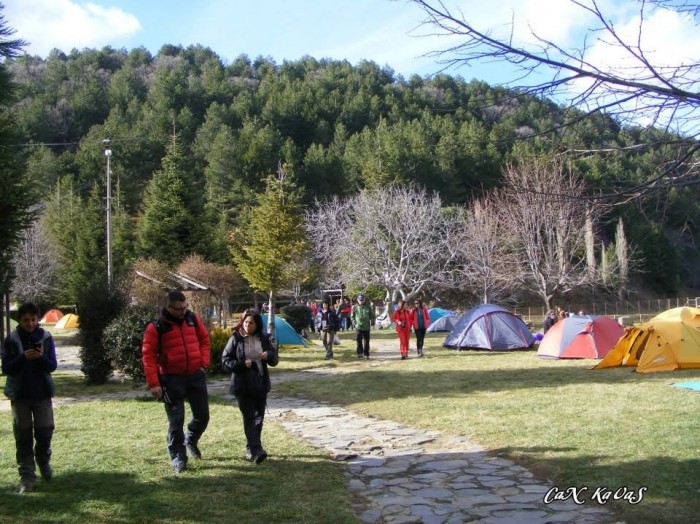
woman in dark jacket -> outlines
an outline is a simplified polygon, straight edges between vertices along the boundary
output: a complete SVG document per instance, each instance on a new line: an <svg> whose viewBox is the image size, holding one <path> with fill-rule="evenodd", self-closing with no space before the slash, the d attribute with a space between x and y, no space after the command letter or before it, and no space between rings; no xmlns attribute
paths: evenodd
<svg viewBox="0 0 700 524"><path fill-rule="evenodd" d="M262 316L254 310L250 309L245 311L224 349L222 356L223 369L232 373L230 391L235 397L242 415L247 444L246 449L246 457L258 464L267 459L267 452L262 448L261 438L267 395L271 388L268 366L276 366L278 362L278 354L268 335L262 332Z"/></svg>

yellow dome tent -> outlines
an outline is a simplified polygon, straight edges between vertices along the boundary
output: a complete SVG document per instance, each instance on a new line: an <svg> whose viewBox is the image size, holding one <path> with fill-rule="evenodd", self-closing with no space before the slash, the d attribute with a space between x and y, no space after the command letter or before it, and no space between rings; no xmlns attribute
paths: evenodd
<svg viewBox="0 0 700 524"><path fill-rule="evenodd" d="M607 355L593 369L621 366L637 366L636 371L642 373L691 368L700 368L700 309L691 307L680 307L668 310L656 316L648 322L627 328L625 334Z"/></svg>
<svg viewBox="0 0 700 524"><path fill-rule="evenodd" d="M78 315L72 313L68 313L61 318L55 325L56 328L61 329L73 329L79 327L79 319Z"/></svg>

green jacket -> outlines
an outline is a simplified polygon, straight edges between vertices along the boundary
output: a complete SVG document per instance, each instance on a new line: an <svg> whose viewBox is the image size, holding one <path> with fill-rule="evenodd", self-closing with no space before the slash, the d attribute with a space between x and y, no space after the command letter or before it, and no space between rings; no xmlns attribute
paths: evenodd
<svg viewBox="0 0 700 524"><path fill-rule="evenodd" d="M370 330L372 324L374 323L375 315L372 307L367 304L362 305L356 304L352 308L351 319L352 323L356 330L365 331Z"/></svg>

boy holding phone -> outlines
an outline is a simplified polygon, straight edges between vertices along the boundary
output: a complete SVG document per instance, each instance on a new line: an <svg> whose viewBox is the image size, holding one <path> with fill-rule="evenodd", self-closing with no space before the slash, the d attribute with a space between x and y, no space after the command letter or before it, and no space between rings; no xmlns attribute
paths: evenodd
<svg viewBox="0 0 700 524"><path fill-rule="evenodd" d="M24 303L18 309L19 325L5 340L2 349L2 371L7 377L4 392L11 402L16 450L16 456L20 478L20 494L33 491L36 480L36 465L38 465L42 477L48 481L54 476L50 465L51 451L51 444L54 428L52 401L55 391L51 373L57 368L57 363L54 343L50 334L39 326L39 308L32 303Z"/></svg>

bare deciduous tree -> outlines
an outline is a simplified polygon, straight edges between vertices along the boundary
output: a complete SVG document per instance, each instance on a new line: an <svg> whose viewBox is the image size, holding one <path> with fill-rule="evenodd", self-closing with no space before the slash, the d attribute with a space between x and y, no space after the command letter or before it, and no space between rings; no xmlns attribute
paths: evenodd
<svg viewBox="0 0 700 524"><path fill-rule="evenodd" d="M388 300L398 296L409 300L419 294L428 284L435 285L451 281L452 263L456 259L455 240L459 225L457 212L444 209L437 193L429 194L423 189L412 186L390 186L370 191L366 190L343 201L335 199L325 203L317 203L316 209L306 215L306 226L317 257L334 278L340 278L348 285L364 289L373 284L386 290Z"/></svg>
<svg viewBox="0 0 700 524"><path fill-rule="evenodd" d="M52 250L46 239L46 233L41 219L35 221L32 227L24 233L21 241L13 257L13 265L15 269L16 277L12 285L12 295L21 301L28 301L39 302L43 299L47 298L55 291L58 256Z"/></svg>
<svg viewBox="0 0 700 524"><path fill-rule="evenodd" d="M531 31L529 44L516 39L516 19L509 21L510 32L491 27L479 27L470 14L448 7L448 0L408 0L420 7L426 15L424 23L430 33L438 34L457 44L433 52L445 69L465 65L472 61L505 62L516 68L515 78L508 85L520 92L553 97L582 111L560 126L603 112L615 117L618 121L666 128L679 136L668 135L663 139L677 148L676 158L639 186L615 191L616 196L635 197L650 189L697 183L700 178L700 163L698 159L700 126L700 61L691 55L699 50L683 48L687 56L675 56L676 63L668 63L668 57L648 45L652 17L663 15L665 19L697 25L700 4L691 1L639 0L635 23L618 28L596 0L568 0L577 11L572 15L588 21L589 25L579 44L572 46L554 41ZM636 150L660 145L656 143L631 146Z"/></svg>
<svg viewBox="0 0 700 524"><path fill-rule="evenodd" d="M517 282L511 269L514 263L512 252L509 248L508 235L503 209L504 202L499 193L494 192L474 202L462 211L463 229L458 235L456 245L459 252L458 270L454 273L459 277L461 285L470 288L484 303L495 302L500 303L507 299Z"/></svg>
<svg viewBox="0 0 700 524"><path fill-rule="evenodd" d="M551 309L552 299L582 286L595 285L597 281L596 273L588 270L586 252L586 218L590 219L590 228L594 228L599 214L594 209L595 204L583 199L584 189L583 183L567 169L559 158L549 159L535 158L518 164L508 164L504 172L505 183L504 188L508 203L503 207L503 217L511 236L515 239L514 252L517 264L512 270L521 283L541 297L547 308Z"/></svg>
<svg viewBox="0 0 700 524"><path fill-rule="evenodd" d="M190 255L178 266L178 272L186 276L190 276L207 287L208 292L193 294L192 301L198 304L197 310L202 312L209 308L215 308L218 316L219 325L226 327L229 314L229 299L235 290L244 287L244 282L235 268L231 265L216 264L207 262L199 255Z"/></svg>

